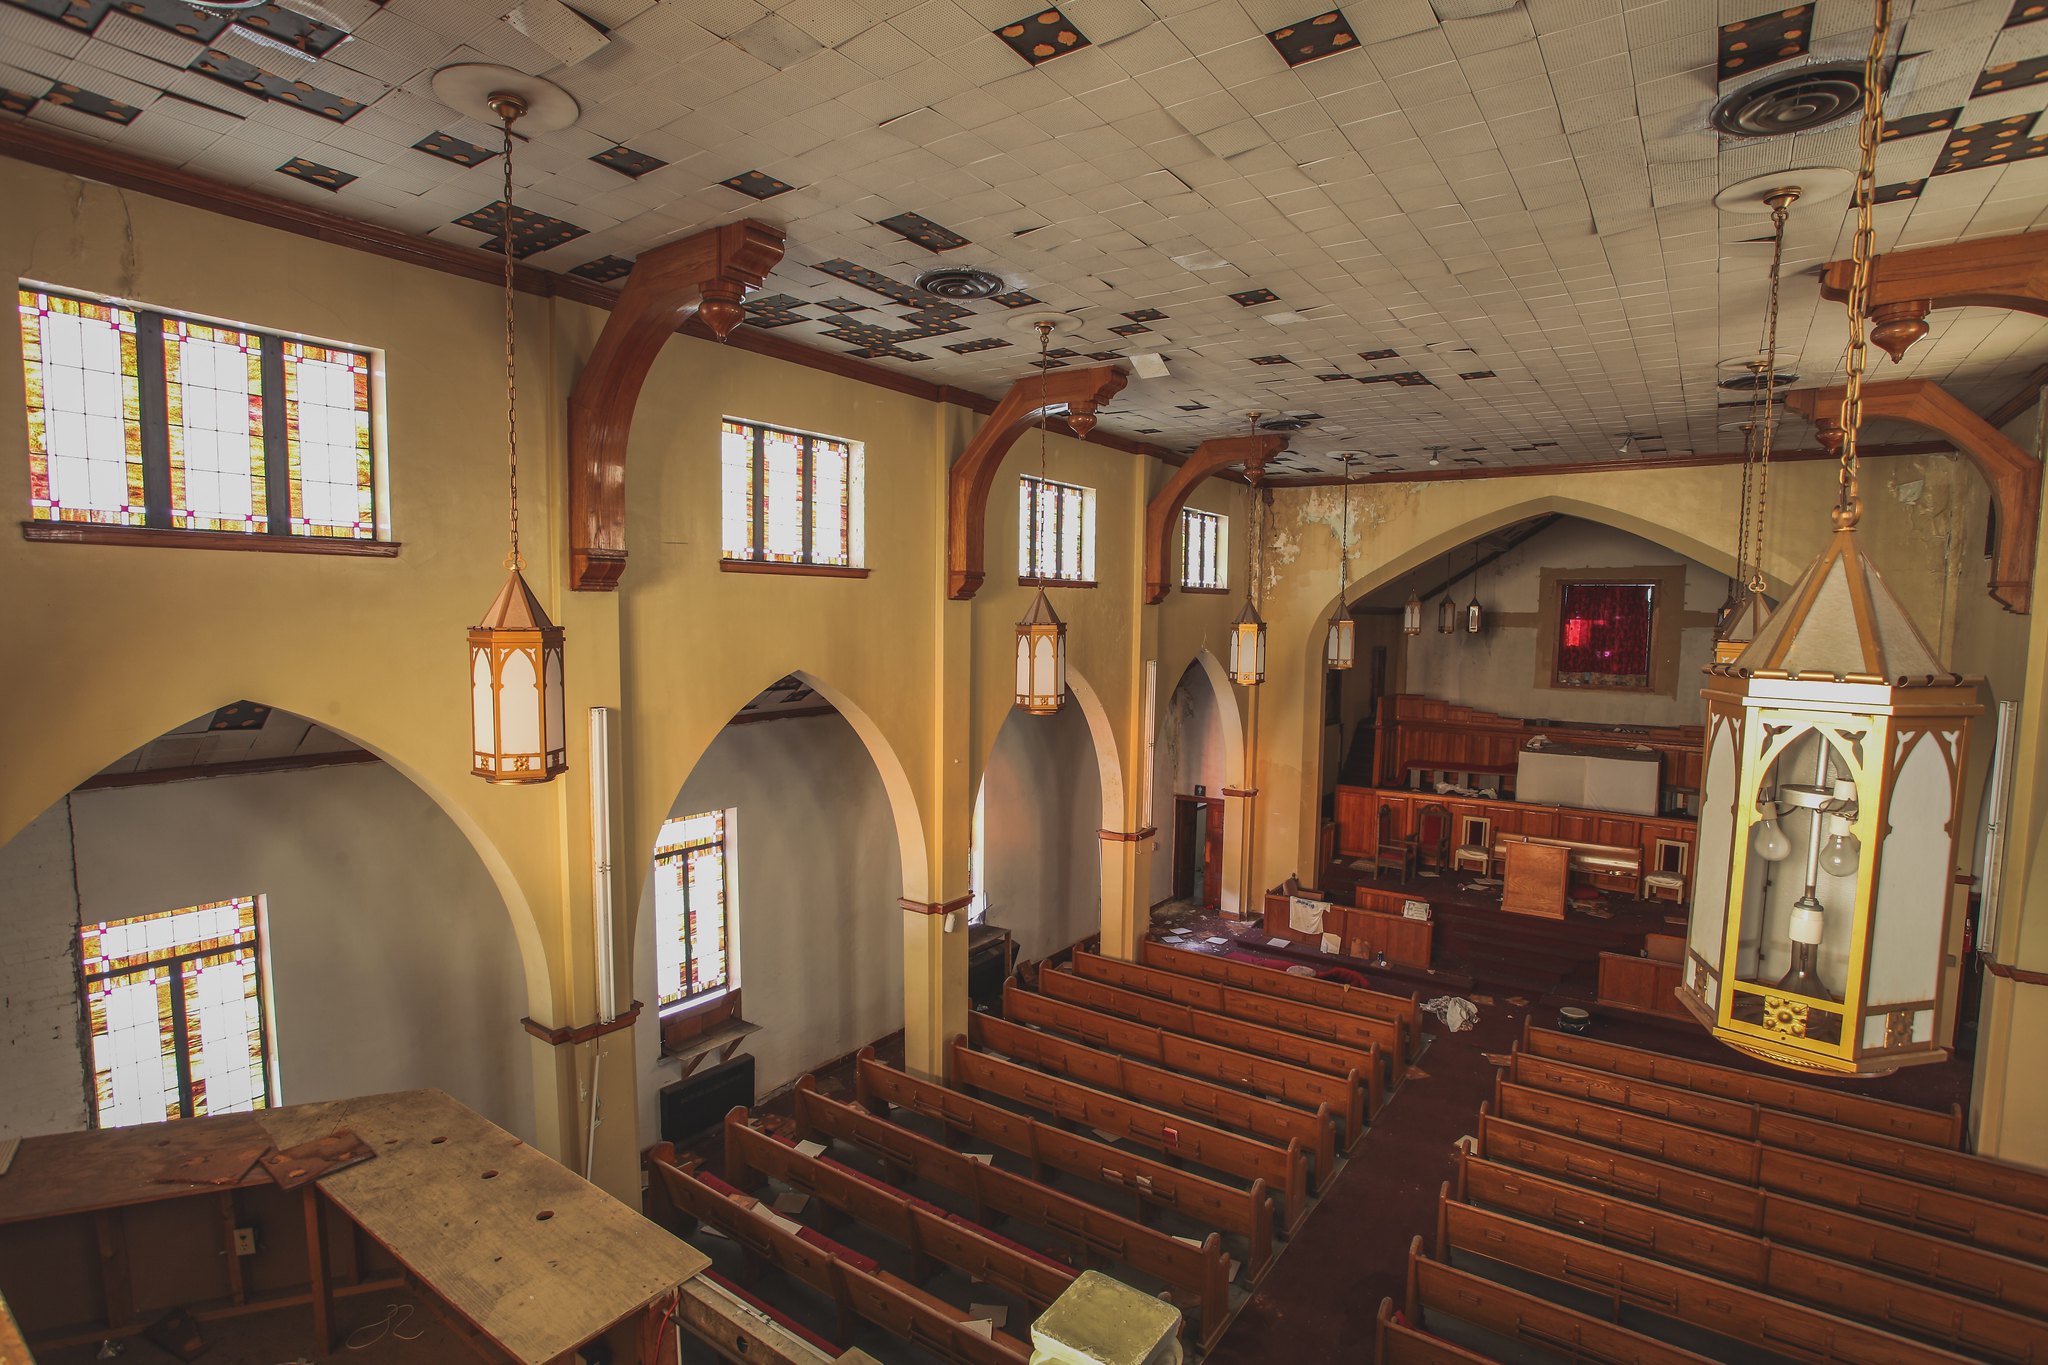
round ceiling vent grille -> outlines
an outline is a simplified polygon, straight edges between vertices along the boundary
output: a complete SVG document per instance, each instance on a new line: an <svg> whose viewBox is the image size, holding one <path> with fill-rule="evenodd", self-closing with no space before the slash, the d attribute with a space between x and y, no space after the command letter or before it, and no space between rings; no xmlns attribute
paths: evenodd
<svg viewBox="0 0 2048 1365"><path fill-rule="evenodd" d="M1310 425L1306 419L1291 417L1280 417L1259 422L1260 430L1275 432L1291 432L1303 430Z"/></svg>
<svg viewBox="0 0 2048 1365"><path fill-rule="evenodd" d="M1763 78L1725 96L1714 107L1709 119L1719 131L1742 137L1769 137L1810 131L1855 113L1863 106L1862 68L1850 62L1806 66Z"/></svg>
<svg viewBox="0 0 2048 1365"><path fill-rule="evenodd" d="M1718 382L1718 387L1724 391L1737 392L1753 392L1765 388L1765 375L1758 370L1726 377ZM1799 376L1794 372L1781 370L1776 373L1773 387L1783 388L1797 381Z"/></svg>
<svg viewBox="0 0 2048 1365"><path fill-rule="evenodd" d="M982 299L1004 292L1005 285L1000 277L984 270L962 267L940 267L920 273L914 281L919 289L942 298L957 300Z"/></svg>

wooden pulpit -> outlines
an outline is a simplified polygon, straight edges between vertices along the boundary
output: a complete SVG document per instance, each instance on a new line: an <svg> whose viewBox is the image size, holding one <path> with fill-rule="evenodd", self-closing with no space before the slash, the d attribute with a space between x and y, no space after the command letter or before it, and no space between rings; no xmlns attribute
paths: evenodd
<svg viewBox="0 0 2048 1365"><path fill-rule="evenodd" d="M1566 845L1509 840L1505 846L1504 895L1503 908L1510 912L1562 920L1565 916L1570 850Z"/></svg>

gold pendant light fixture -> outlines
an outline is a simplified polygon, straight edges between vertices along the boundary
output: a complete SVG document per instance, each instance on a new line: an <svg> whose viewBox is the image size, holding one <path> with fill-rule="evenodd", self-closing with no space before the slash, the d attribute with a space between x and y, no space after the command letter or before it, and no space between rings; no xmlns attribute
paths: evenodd
<svg viewBox="0 0 2048 1365"><path fill-rule="evenodd" d="M1421 635L1423 628L1423 603L1411 584L1411 592L1402 609L1402 630L1404 634L1411 637Z"/></svg>
<svg viewBox="0 0 2048 1365"><path fill-rule="evenodd" d="M1062 708L1067 692L1067 628L1053 608L1046 593L1042 576L1045 565L1032 559L1042 573L1032 605L1016 627L1016 706L1033 715L1053 715ZM1048 348L1053 321L1041 319L1036 324L1040 339L1041 402L1038 415L1040 497L1045 496L1047 415L1044 400L1049 387ZM1037 536L1037 520L1035 513L1024 533Z"/></svg>
<svg viewBox="0 0 2048 1365"><path fill-rule="evenodd" d="M1481 632L1483 624L1483 610L1479 598L1479 561L1478 550L1475 545L1472 576L1473 580L1473 595L1464 612L1464 630L1469 634L1476 635Z"/></svg>
<svg viewBox="0 0 2048 1365"><path fill-rule="evenodd" d="M1242 609L1231 625L1228 652L1228 670L1233 681L1242 687L1258 686L1264 682L1266 657L1266 625L1258 610L1257 602L1262 566L1261 512L1263 499L1261 485L1263 465L1252 459L1247 472L1251 491L1250 514L1247 518L1247 567L1246 596ZM1248 434L1256 437L1260 412L1248 412Z"/></svg>
<svg viewBox="0 0 2048 1365"><path fill-rule="evenodd" d="M1325 661L1326 667L1333 670L1349 670L1355 663L1355 622L1348 608L1348 537L1350 523L1349 493L1354 456L1346 452L1341 458L1344 472L1343 495L1340 517L1339 593L1327 630Z"/></svg>

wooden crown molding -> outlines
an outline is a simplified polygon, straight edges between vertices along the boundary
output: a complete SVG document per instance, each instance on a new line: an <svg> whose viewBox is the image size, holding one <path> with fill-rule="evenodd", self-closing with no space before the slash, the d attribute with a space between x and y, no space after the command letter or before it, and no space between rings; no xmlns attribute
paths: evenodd
<svg viewBox="0 0 2048 1365"><path fill-rule="evenodd" d="M1135 831L1127 832L1101 828L1097 831L1099 839L1106 842L1120 842L1133 843L1142 842L1153 838L1158 834L1155 826L1145 826Z"/></svg>
<svg viewBox="0 0 2048 1365"><path fill-rule="evenodd" d="M907 899L899 899L899 907L907 912L932 916L943 915L964 909L972 902L972 894L944 902L923 902Z"/></svg>
<svg viewBox="0 0 2048 1365"><path fill-rule="evenodd" d="M971 599L984 581L984 546L987 503L998 468L1015 443L1048 408L1066 408L1068 428L1084 436L1094 429L1096 408L1122 390L1129 379L1125 372L1112 364L1045 372L1016 380L948 471L948 594L953 601Z"/></svg>
<svg viewBox="0 0 2048 1365"><path fill-rule="evenodd" d="M1871 261L1869 301L1872 340L1898 361L1909 347L1927 333L1926 315L1934 309L1971 306L2001 308L2048 316L2048 231L1881 253ZM1853 277L1853 261L1837 260L1822 267L1821 296L1846 302Z"/></svg>
<svg viewBox="0 0 2048 1365"><path fill-rule="evenodd" d="M1968 409L1936 381L1903 378L1864 385L1862 401L1865 416L1909 422L1938 433L1974 463L1988 484L1995 510L1996 540L1989 590L1991 597L2013 613L2028 613L2037 550L2041 465L1994 427ZM1822 430L1824 440L1840 433L1839 419L1844 390L1835 388L1794 390L1786 395L1787 409L1807 416Z"/></svg>
<svg viewBox="0 0 2048 1365"><path fill-rule="evenodd" d="M1287 436L1268 434L1213 438L1202 443L1188 459L1177 468L1150 501L1146 507L1144 562L1146 604L1162 602L1171 583L1171 533L1194 488L1203 480L1233 464L1242 463L1249 471L1262 471L1266 461L1288 446Z"/></svg>

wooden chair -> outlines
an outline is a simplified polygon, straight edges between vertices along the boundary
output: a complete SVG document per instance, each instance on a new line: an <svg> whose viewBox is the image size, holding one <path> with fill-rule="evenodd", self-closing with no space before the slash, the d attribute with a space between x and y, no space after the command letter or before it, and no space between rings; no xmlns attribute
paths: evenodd
<svg viewBox="0 0 2048 1365"><path fill-rule="evenodd" d="M1688 887L1688 859L1690 848L1684 841L1659 839L1655 843L1654 869L1642 877L1642 895L1648 901L1667 895L1673 902L1684 903Z"/></svg>
<svg viewBox="0 0 2048 1365"><path fill-rule="evenodd" d="M1448 811L1441 804L1432 803L1421 806L1418 812L1415 840L1419 865L1439 870L1448 866L1449 858L1451 823Z"/></svg>
<svg viewBox="0 0 2048 1365"><path fill-rule="evenodd" d="M1378 811L1373 856L1369 859L1375 876L1385 875L1390 864L1400 870L1401 880L1406 881L1413 878L1417 869L1418 845L1415 836L1395 833L1394 828L1394 812L1391 806L1383 804Z"/></svg>
<svg viewBox="0 0 2048 1365"><path fill-rule="evenodd" d="M1457 846L1453 849L1450 862L1452 871L1460 871L1475 868L1482 876L1490 875L1492 866L1491 839L1491 821L1485 817L1466 815L1459 818L1460 834Z"/></svg>

